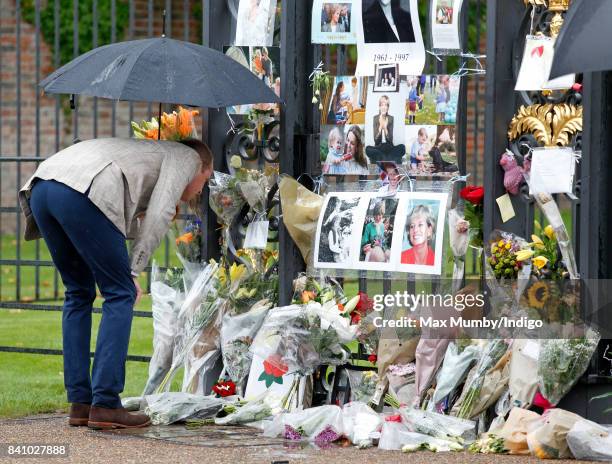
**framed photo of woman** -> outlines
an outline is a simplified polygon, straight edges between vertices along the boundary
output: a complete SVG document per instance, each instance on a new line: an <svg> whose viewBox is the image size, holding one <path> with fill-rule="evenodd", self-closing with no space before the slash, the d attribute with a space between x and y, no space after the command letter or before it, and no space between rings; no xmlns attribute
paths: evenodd
<svg viewBox="0 0 612 464"><path fill-rule="evenodd" d="M395 257L399 257L398 271L408 273L438 275L442 274L442 262L445 220L448 197L448 193L426 192L409 192L402 194L400 201L394 235L394 247L392 251Z"/></svg>
<svg viewBox="0 0 612 464"><path fill-rule="evenodd" d="M399 66L396 62L395 64L377 64L376 66L373 92L399 92L400 84Z"/></svg>

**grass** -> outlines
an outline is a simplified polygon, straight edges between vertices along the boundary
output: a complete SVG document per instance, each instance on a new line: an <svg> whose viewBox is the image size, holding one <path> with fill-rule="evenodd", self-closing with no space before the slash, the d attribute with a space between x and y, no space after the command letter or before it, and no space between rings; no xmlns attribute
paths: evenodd
<svg viewBox="0 0 612 464"><path fill-rule="evenodd" d="M14 417L65 410L67 406L63 382L63 362L61 356L12 353L0 353L0 383L2 390L0 397L0 417ZM58 349L62 349L61 324L61 312L0 309L0 346ZM20 278L21 302L45 300L45 304L62 305L63 287L59 278L56 293L54 287L55 272L53 267L40 268L39 273L40 292L37 299L35 291L36 285L35 269L30 266L22 266ZM150 355L152 351L152 319L135 317L133 321L129 349L131 355ZM128 362L126 370L126 383L123 397L138 395L142 392L148 376L148 364L141 362ZM0 275L0 301L16 301L17 274L15 266L3 266ZM21 260L52 260L44 243L40 241L37 259L36 242L21 241ZM14 236L6 235L0 237L1 259L17 259L17 242ZM94 314L92 320L92 351L94 351L100 314ZM151 311L151 299L149 295L145 295L135 309L142 311ZM163 246L153 255L157 262L165 263L165 252ZM173 247L169 248L170 266L179 265ZM140 278L141 288L146 289L146 275ZM101 307L103 300L99 296L93 306ZM176 379L181 378L180 372Z"/></svg>

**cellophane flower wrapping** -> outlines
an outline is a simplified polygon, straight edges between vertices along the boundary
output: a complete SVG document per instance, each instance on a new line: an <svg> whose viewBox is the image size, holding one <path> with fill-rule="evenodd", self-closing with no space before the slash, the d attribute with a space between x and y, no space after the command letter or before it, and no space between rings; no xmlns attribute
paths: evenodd
<svg viewBox="0 0 612 464"><path fill-rule="evenodd" d="M215 418L215 425L241 425L250 424L265 420L277 414L281 411L279 398L267 391L258 397L244 404L238 404L227 407Z"/></svg>
<svg viewBox="0 0 612 464"><path fill-rule="evenodd" d="M145 412L150 418L153 425L167 425L184 420L196 415L200 418L212 417L220 411L228 401L210 396L195 395L181 392L165 392L160 394L149 395L145 397L146 405Z"/></svg>
<svg viewBox="0 0 612 464"><path fill-rule="evenodd" d="M193 280L191 286L187 290L177 316L179 330L178 330L174 349L172 366L157 389L157 394L170 389L172 380L179 368L185 364L185 378L184 385L195 376L196 372L191 369L193 362L192 357L199 351L198 344L204 330L217 320L223 300L217 299L216 289L218 264L210 264L203 267Z"/></svg>
<svg viewBox="0 0 612 464"><path fill-rule="evenodd" d="M232 380L240 387L248 375L251 366L252 358L252 354L250 348L254 338L259 330L272 304L266 300L262 300L254 305L247 313L237 315L225 314L222 320L220 334L223 363L227 373Z"/></svg>
<svg viewBox="0 0 612 464"><path fill-rule="evenodd" d="M402 407L399 409L403 422L410 431L420 433L444 440L454 441L462 445L473 442L476 438L476 423L472 421L428 411L420 410L408 407Z"/></svg>
<svg viewBox="0 0 612 464"><path fill-rule="evenodd" d="M251 348L253 352L264 359L275 359L282 363L282 368L301 375L311 375L320 364L334 365L343 364L348 361L350 350L346 345L356 338L356 327L350 325L350 319L340 315L338 307L332 300L322 305L317 302L310 302L304 305L293 305L286 307L273 309L268 314Z"/></svg>
<svg viewBox="0 0 612 464"><path fill-rule="evenodd" d="M482 351L479 359L473 370L473 375L466 382L462 394L461 403L456 415L461 418L468 419L474 416L472 413L478 400L487 371L493 368L502 357L508 350L509 344L505 339L494 339L487 342ZM456 404L452 411L455 412L458 405Z"/></svg>
<svg viewBox="0 0 612 464"><path fill-rule="evenodd" d="M384 422L382 428L378 445L378 449L389 450L401 450L408 452L423 450L427 450L440 452L447 451L459 451L463 449L462 445L456 441L437 438L426 434L411 431L409 427L400 422Z"/></svg>
<svg viewBox="0 0 612 464"><path fill-rule="evenodd" d="M258 302L266 299L274 304L278 299L278 287L279 283L278 270L278 252L273 250L246 250L242 249L237 251L237 256L244 262L240 264L233 263L230 267L222 264L219 274L219 283L218 292L219 296L228 300L230 313L235 315L247 312Z"/></svg>
<svg viewBox="0 0 612 464"><path fill-rule="evenodd" d="M374 396L379 379L378 374L372 370L367 370L363 371L359 370L347 369L351 393L350 397L352 401L368 403Z"/></svg>
<svg viewBox="0 0 612 464"><path fill-rule="evenodd" d="M562 259L569 274L571 279L579 279L578 270L572 244L567 229L563 220L557 204L552 195L544 191L541 186L531 181L529 174L525 174L525 178L529 186L535 200L539 207L554 230L562 256Z"/></svg>
<svg viewBox="0 0 612 464"><path fill-rule="evenodd" d="M436 386L432 399L432 404L437 405L441 402L461 385L467 376L470 369L479 359L481 350L479 346L471 344L464 346L455 342L451 342L447 348L442 365L437 375Z"/></svg>
<svg viewBox="0 0 612 464"><path fill-rule="evenodd" d="M519 302L529 282L532 269L531 260L527 260L521 263L519 269L514 273L512 278L498 277L495 267L500 264L497 260L492 263L491 259L495 253L495 248L502 241L509 243L511 247L509 251L513 253L523 250L530 250L529 243L523 238L511 233L499 230L495 230L490 234L488 245L485 246L485 258L484 266L486 281L490 291L491 308L498 308L497 311L515 311L518 307ZM510 264L501 263L501 270L506 269ZM493 317L501 315L496 313Z"/></svg>
<svg viewBox="0 0 612 464"><path fill-rule="evenodd" d="M234 176L216 171L214 171L212 177L209 182L209 203L211 208L215 213L220 223L227 227L231 225L233 221L246 203L239 186L239 182Z"/></svg>
<svg viewBox="0 0 612 464"><path fill-rule="evenodd" d="M153 324L153 352L149 366L149 377L142 396L151 394L157 389L172 366L173 355L178 329L178 315L184 296L182 271L178 269L169 269L164 273L160 272L157 262L153 262L151 277L151 289Z"/></svg>
<svg viewBox="0 0 612 464"><path fill-rule="evenodd" d="M540 392L551 404L556 405L571 389L585 372L598 345L601 336L595 331L590 328L583 338L563 339L548 339L542 341L538 361L538 381Z"/></svg>
<svg viewBox="0 0 612 464"><path fill-rule="evenodd" d="M274 417L271 423L265 425L263 432L264 436L273 437L282 437L289 440L301 441L302 440L314 442L315 444L322 445L336 441L344 435L343 413L340 407L333 405L326 405L289 413L282 413Z"/></svg>
<svg viewBox="0 0 612 464"><path fill-rule="evenodd" d="M468 227L462 213L456 209L450 209L448 212L450 246L452 250L454 259L453 272L453 291L457 291L460 287L465 271L465 257L467 252L469 241Z"/></svg>
<svg viewBox="0 0 612 464"><path fill-rule="evenodd" d="M575 459L591 461L597 461L612 462L612 427L609 426L605 427L587 420L582 420L576 422L567 434L567 441L571 452Z"/></svg>
<svg viewBox="0 0 612 464"><path fill-rule="evenodd" d="M567 442L567 434L577 422L585 420L576 414L570 412L559 408L553 408L545 411L539 419L535 420L528 425L526 440L531 454L540 459L568 459L573 457Z"/></svg>
<svg viewBox="0 0 612 464"><path fill-rule="evenodd" d="M373 436L381 426L383 421L382 417L364 402L356 401L352 401L344 405L342 410L343 416L343 421L344 435L355 445L361 448L369 447L373 445Z"/></svg>

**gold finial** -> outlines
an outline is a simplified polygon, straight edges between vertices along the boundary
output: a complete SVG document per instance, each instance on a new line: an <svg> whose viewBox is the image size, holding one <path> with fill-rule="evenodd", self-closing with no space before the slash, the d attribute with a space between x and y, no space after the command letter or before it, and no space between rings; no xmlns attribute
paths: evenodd
<svg viewBox="0 0 612 464"><path fill-rule="evenodd" d="M530 133L534 135L539 143L547 147L560 146L567 146L570 142L571 136L581 131L583 122L582 118L583 114L583 110L582 106L578 106L566 104L561 104L555 105L551 104L537 105L521 106L511 122L507 137L511 140L515 140L525 133Z"/></svg>

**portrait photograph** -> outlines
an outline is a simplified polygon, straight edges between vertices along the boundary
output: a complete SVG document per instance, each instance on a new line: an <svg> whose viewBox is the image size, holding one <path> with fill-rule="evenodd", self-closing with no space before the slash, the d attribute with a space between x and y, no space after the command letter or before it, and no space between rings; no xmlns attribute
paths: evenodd
<svg viewBox="0 0 612 464"><path fill-rule="evenodd" d="M435 12L436 24L442 24L449 25L453 23L453 0L436 0Z"/></svg>
<svg viewBox="0 0 612 464"><path fill-rule="evenodd" d="M375 75L373 92L399 92L400 83L399 68L399 64L377 64Z"/></svg>
<svg viewBox="0 0 612 464"><path fill-rule="evenodd" d="M357 258L353 255L356 250L354 241L360 239L355 232L358 228L359 205L362 200L362 196L355 192L338 192L327 195L322 209L323 213L319 219L315 241L315 267L328 268L351 268Z"/></svg>
<svg viewBox="0 0 612 464"><path fill-rule="evenodd" d="M353 2L362 0L347 0L334 2L327 0L314 0L312 12L312 26L311 31L312 43L329 43L352 44L356 43L356 22L357 18L353 16Z"/></svg>
<svg viewBox="0 0 612 464"><path fill-rule="evenodd" d="M409 192L402 195L401 217L397 220L395 233L401 237L401 245L399 253L399 271L404 272L437 275L441 275L444 236L445 216L448 197L447 193L419 192Z"/></svg>
<svg viewBox="0 0 612 464"><path fill-rule="evenodd" d="M366 175L369 173L368 166L370 164L369 160L365 154L364 139L364 130L363 126L357 125L327 125L322 127L320 137L320 157L323 169L322 168L323 175Z"/></svg>
<svg viewBox="0 0 612 464"><path fill-rule="evenodd" d="M408 98L406 102L406 112L405 123L409 125L455 124L460 86L460 77L445 75L420 75L418 76L407 76L408 90Z"/></svg>
<svg viewBox="0 0 612 464"><path fill-rule="evenodd" d="M415 43L415 34L412 22L410 3L399 0L362 0L362 20L365 43ZM418 17L418 10L413 13Z"/></svg>
<svg viewBox="0 0 612 464"><path fill-rule="evenodd" d="M361 236L359 258L359 269L384 270L391 270L391 253L394 225L396 219L396 215L399 199L372 197L369 202L365 218L361 232Z"/></svg>
<svg viewBox="0 0 612 464"><path fill-rule="evenodd" d="M280 47L259 47L237 46L227 46L223 49L225 54L247 68L260 79L262 80L280 97L281 88L280 65ZM244 115L249 113L254 105L249 104L245 105L236 105L226 108L227 114L237 114ZM270 109L274 109L275 114L279 114L280 108L274 104L270 104Z"/></svg>
<svg viewBox="0 0 612 464"><path fill-rule="evenodd" d="M374 84L372 80L369 85L365 121L366 135L365 139L366 147L366 154L371 163L375 163L379 161L393 161L397 163L401 163L406 152L405 139L405 104L407 97L407 83L401 80L398 92L374 92Z"/></svg>
<svg viewBox="0 0 612 464"><path fill-rule="evenodd" d="M365 122L365 116L368 88L368 78L360 78L353 76L336 76L333 83L331 95L325 97L329 99L329 106L326 120L328 124L337 124L341 125L350 124L356 124L363 125Z"/></svg>
<svg viewBox="0 0 612 464"><path fill-rule="evenodd" d="M426 57L424 44L420 25L417 0L362 0L354 4L353 15L358 17L357 28L357 52L358 60L355 74L359 76L375 76L375 66L379 64L398 63L400 76L420 73L425 65Z"/></svg>
<svg viewBox="0 0 612 464"><path fill-rule="evenodd" d="M274 28L277 0L240 0L238 11L236 30L236 35L234 45L241 46L272 46L273 42Z"/></svg>
<svg viewBox="0 0 612 464"><path fill-rule="evenodd" d="M459 33L460 14L462 6L463 0L432 0L429 12L432 41L433 48L443 55L458 55L461 51L461 43Z"/></svg>
<svg viewBox="0 0 612 464"><path fill-rule="evenodd" d="M458 170L456 147L455 143L456 135L456 126L452 125L411 125L405 127L406 131L406 139L408 151L404 160L404 165L411 175L448 174L456 174Z"/></svg>

